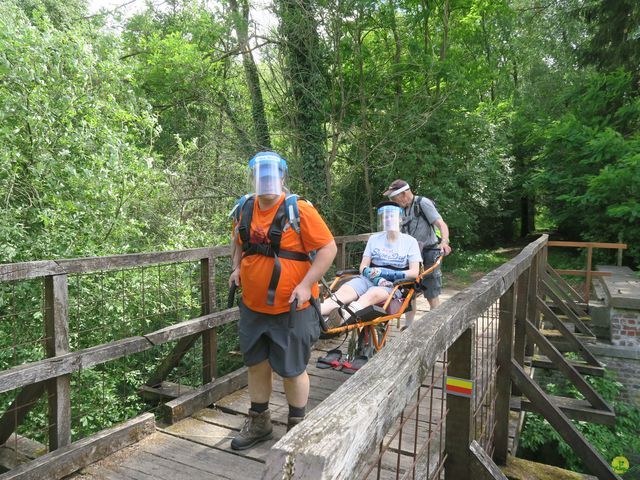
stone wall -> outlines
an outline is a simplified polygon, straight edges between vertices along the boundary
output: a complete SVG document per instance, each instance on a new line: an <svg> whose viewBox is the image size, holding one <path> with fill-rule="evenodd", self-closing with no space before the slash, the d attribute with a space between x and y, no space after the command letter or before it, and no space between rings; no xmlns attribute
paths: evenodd
<svg viewBox="0 0 640 480"><path fill-rule="evenodd" d="M632 404L640 407L640 350L636 347L627 347L608 345L596 343L588 346L589 350L603 363L606 369L614 374L616 380L623 384L619 399L626 403Z"/></svg>
<svg viewBox="0 0 640 480"><path fill-rule="evenodd" d="M640 348L640 280L629 267L622 267L603 265L598 265L595 270L609 272L611 276L600 278L600 286L595 285L597 293L601 288L603 294L602 297L610 319L610 337L612 345Z"/></svg>
<svg viewBox="0 0 640 480"><path fill-rule="evenodd" d="M610 345L600 341L595 347L588 346L593 354L611 371L616 374L616 378L624 385L622 393L622 400L640 406L640 279L629 267L603 266L597 266L597 270L610 272L611 276L600 278L600 285L594 284L596 291L602 291L601 299L604 305L593 309L592 318L599 324L608 318L610 323Z"/></svg>
<svg viewBox="0 0 640 480"><path fill-rule="evenodd" d="M611 310L611 343L614 345L631 347L635 346L640 348L640 310L613 308Z"/></svg>

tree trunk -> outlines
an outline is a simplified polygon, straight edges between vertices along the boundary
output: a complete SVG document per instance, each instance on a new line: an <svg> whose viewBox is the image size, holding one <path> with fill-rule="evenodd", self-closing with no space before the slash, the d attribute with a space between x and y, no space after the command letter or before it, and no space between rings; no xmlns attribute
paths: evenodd
<svg viewBox="0 0 640 480"><path fill-rule="evenodd" d="M431 12L431 8L428 0L422 0L423 16L423 41L425 58L436 55L433 51L433 43L431 42L429 28L429 23ZM430 75L429 63L425 61L424 70L424 89L429 96L431 93L429 89ZM432 50L430 55L429 49Z"/></svg>
<svg viewBox="0 0 640 480"><path fill-rule="evenodd" d="M286 76L290 91L294 123L298 126L292 140L299 153L302 169L302 180L307 196L320 205L327 193L325 164L326 150L325 144L326 140L324 106L327 95L324 66L320 50L320 44L314 12L313 3L309 0L279 0L277 4L284 47L287 60Z"/></svg>
<svg viewBox="0 0 640 480"><path fill-rule="evenodd" d="M391 1L390 6L391 11L390 14L392 33L393 33L395 49L394 54L394 67L393 71L394 73L395 93L394 98L395 114L399 114L400 103L400 99L402 95L402 74L400 70L402 47L399 33L397 27L395 2Z"/></svg>
<svg viewBox="0 0 640 480"><path fill-rule="evenodd" d="M370 175L368 155L367 134L368 125L366 95L362 49L362 35L359 27L356 31L356 41L355 45L358 62L359 88L360 120L360 132L358 148L359 156L363 163L364 179L365 191L369 216L370 231L375 231L376 227L372 199L373 198L370 180Z"/></svg>
<svg viewBox="0 0 640 480"><path fill-rule="evenodd" d="M333 92L330 96L331 106L331 112L329 122L331 132L329 153L325 167L325 179L327 192L330 192L332 187L331 168L337 157L346 109L344 81L340 40L342 35L343 20L339 9L333 20L331 36L332 40L332 46L334 53L334 67L331 76L333 84L331 90ZM336 98L336 90L339 94L339 98Z"/></svg>
<svg viewBox="0 0 640 480"><path fill-rule="evenodd" d="M443 64L446 58L446 53L448 45L449 21L449 0L445 0L443 6L443 12L442 16L443 20L443 26L442 41L440 51L440 63ZM441 76L442 75L438 74L436 89L437 94L441 93L440 92L440 88Z"/></svg>
<svg viewBox="0 0 640 480"><path fill-rule="evenodd" d="M520 237L524 238L530 233L535 232L535 202L531 197L527 196L522 196L520 204L521 210L521 226Z"/></svg>
<svg viewBox="0 0 640 480"><path fill-rule="evenodd" d="M483 35L483 42L485 53L488 69L492 73L493 69L491 62L491 49L489 40L486 28L486 22L484 12L481 17L481 23ZM490 87L490 93L491 101L494 102L495 100L495 83L492 77Z"/></svg>
<svg viewBox="0 0 640 480"><path fill-rule="evenodd" d="M252 109L252 117L255 135L255 141L254 150L271 150L271 145L268 124L265 111L258 70L249 47L248 36L249 6L247 0L242 0L242 12L240 12L237 0L229 0L236 33L240 49L242 53L243 66L248 89L251 95Z"/></svg>

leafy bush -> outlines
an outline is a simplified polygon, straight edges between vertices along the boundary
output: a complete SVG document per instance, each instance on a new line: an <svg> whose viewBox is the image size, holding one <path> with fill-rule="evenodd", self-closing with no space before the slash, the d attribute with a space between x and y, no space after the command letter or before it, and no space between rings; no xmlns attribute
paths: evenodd
<svg viewBox="0 0 640 480"><path fill-rule="evenodd" d="M541 146L535 160L540 170L533 175L530 186L548 208L549 218L556 223L561 234L567 238L595 241L624 242L630 245L626 253L636 264L640 263L640 248L635 240L640 239L640 189L640 138L637 127L640 122L640 98L632 74L619 70L608 74L591 72L566 93L564 100L568 108L561 116L548 119L530 136L529 143Z"/></svg>

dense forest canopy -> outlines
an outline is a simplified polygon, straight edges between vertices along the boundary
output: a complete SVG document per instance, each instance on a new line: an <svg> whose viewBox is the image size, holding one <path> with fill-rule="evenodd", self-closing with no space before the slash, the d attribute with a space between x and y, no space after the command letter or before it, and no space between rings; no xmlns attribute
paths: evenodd
<svg viewBox="0 0 640 480"><path fill-rule="evenodd" d="M0 225L0 262L202 246L228 241L228 212L235 199L246 191L246 162L257 150L273 148L289 159L291 189L307 196L322 210L335 234L363 233L374 227L373 208L391 179L406 178L418 193L434 198L451 229L454 246L474 247L499 244L532 231L538 218L569 239L628 242L627 262L640 264L640 2L625 0L276 0L267 7L275 20L273 29L256 28L256 20L268 13L248 0L169 0L130 16L119 16L124 9L90 15L84 0L1 0L0 7L0 194L3 216Z"/></svg>

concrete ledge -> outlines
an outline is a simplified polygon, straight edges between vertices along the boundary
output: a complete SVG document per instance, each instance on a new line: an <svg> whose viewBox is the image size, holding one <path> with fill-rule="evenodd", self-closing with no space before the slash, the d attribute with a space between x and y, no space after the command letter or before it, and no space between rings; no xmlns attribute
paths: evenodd
<svg viewBox="0 0 640 480"><path fill-rule="evenodd" d="M613 273L608 277L602 277L600 280L602 283L610 305L614 308L640 310L640 279L629 267L621 267L606 265L596 265L596 271L604 271Z"/></svg>
<svg viewBox="0 0 640 480"><path fill-rule="evenodd" d="M601 343L596 343L592 344L589 344L588 349L595 355L636 360L640 360L640 350L636 347L619 346Z"/></svg>
<svg viewBox="0 0 640 480"><path fill-rule="evenodd" d="M594 476L573 472L557 467L539 463L519 458L508 456L506 466L500 466L501 472L510 480L598 480Z"/></svg>

